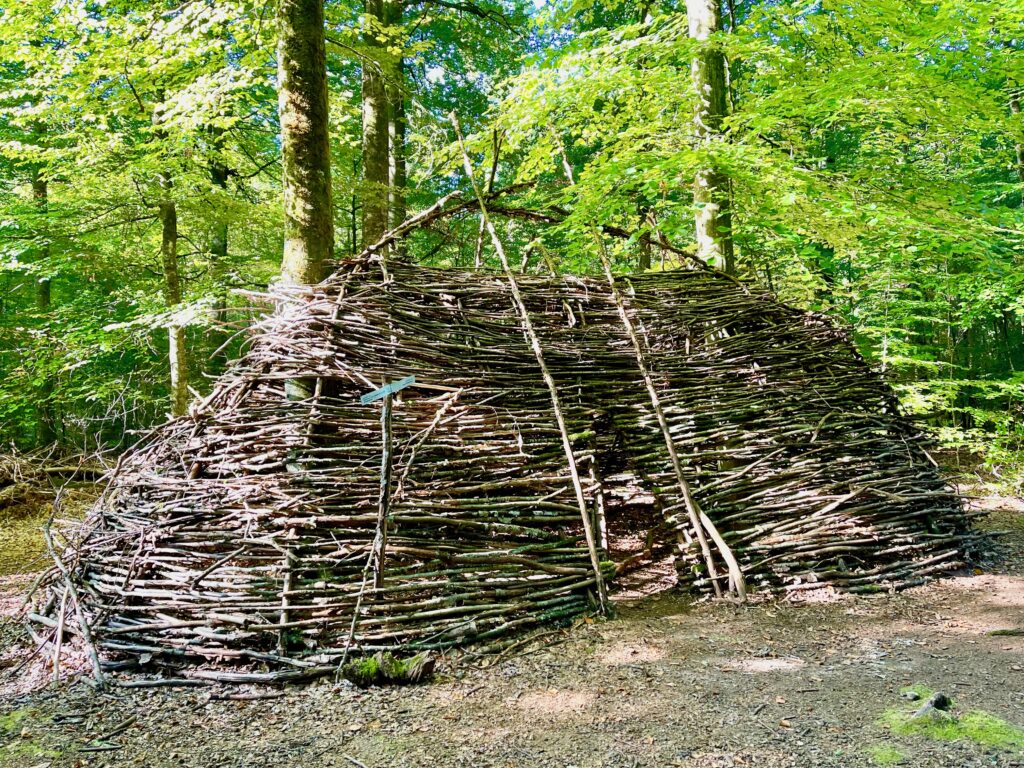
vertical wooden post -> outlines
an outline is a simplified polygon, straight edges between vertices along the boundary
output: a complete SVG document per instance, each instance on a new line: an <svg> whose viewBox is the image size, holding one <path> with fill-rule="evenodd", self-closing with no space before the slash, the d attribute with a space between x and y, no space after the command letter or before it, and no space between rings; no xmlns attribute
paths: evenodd
<svg viewBox="0 0 1024 768"><path fill-rule="evenodd" d="M392 474L392 418L393 394L389 392L384 396L381 416L382 438L382 456L377 526L374 542L373 570L374 578L374 588L378 589L383 586L385 552L387 543L387 530ZM389 383L385 380L385 386Z"/></svg>
<svg viewBox="0 0 1024 768"><path fill-rule="evenodd" d="M290 545L286 544L282 560L283 571L281 605L279 619L280 629L278 635L278 654L283 657L287 657L289 648L288 636L289 610L290 601L288 593L293 589L293 568L296 557Z"/></svg>
<svg viewBox="0 0 1024 768"><path fill-rule="evenodd" d="M372 567L374 576L374 588L378 589L383 586L384 564L387 542L387 530L392 480L392 417L394 393L416 382L416 376L408 376L392 384L386 376L382 387L362 396L359 401L365 406L382 398L381 426L382 430L382 455L376 532L371 548L365 571Z"/></svg>
<svg viewBox="0 0 1024 768"><path fill-rule="evenodd" d="M597 535L598 546L607 553L609 546L607 527L606 502L604 493L603 478L599 470L597 462L597 449L596 440L592 440L591 447L593 454L589 461L589 478L596 489L595 493L594 516L593 525Z"/></svg>

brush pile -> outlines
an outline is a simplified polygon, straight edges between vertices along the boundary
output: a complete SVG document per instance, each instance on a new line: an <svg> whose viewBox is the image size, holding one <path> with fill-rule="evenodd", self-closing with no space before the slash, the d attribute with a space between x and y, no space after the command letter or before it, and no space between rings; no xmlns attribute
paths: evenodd
<svg viewBox="0 0 1024 768"><path fill-rule="evenodd" d="M101 656L179 665L192 680L279 681L322 675L353 654L441 649L472 642L498 644L525 627L578 615L603 604L603 580L613 580L617 566L608 558L609 514L623 487L642 488L661 517L656 536L674 550L680 583L709 593L717 584L693 529L631 344L607 281L522 274L516 280L558 391L593 533L586 534L550 396L503 275L433 269L369 257L347 262L324 284L276 292L277 310L253 330L249 351L190 414L158 429L123 459L78 540L37 596L39 620L73 626L78 605ZM712 557L733 556L753 589L798 590L828 586L856 593L907 587L962 564L972 535L960 501L940 477L915 426L901 414L891 389L859 356L845 334L820 317L794 310L710 270L678 270L617 278L617 288L638 338L695 501L720 532ZM382 403L362 405L360 395L408 375L417 379L394 400L387 513L381 517Z"/></svg>

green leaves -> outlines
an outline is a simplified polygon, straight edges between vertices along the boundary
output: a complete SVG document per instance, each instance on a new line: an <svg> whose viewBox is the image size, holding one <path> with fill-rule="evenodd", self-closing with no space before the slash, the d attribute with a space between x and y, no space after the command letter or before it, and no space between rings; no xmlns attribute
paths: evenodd
<svg viewBox="0 0 1024 768"><path fill-rule="evenodd" d="M1009 97L1024 79L1024 17L1020 7L982 0L913 4L884 0L877 2L748 4L736 30L715 40L730 62L732 114L727 121L728 140L707 150L694 142L691 125L695 101L688 76L693 49L682 14L671 13L643 24L600 24L593 4L560 6L548 23L584 29L510 81L496 116L519 151L518 178L536 180L550 202L570 210L560 236L578 237L588 220L611 222L636 230L650 217L678 246L694 240L690 188L696 168L710 166L728 174L732 184L733 223L741 270L797 305L828 311L853 324L862 345L894 378L920 382L985 374L1003 382L1020 362L999 337L1008 322L1010 339L1020 339L1024 240L1023 185L1015 148L1024 142L1024 121L1009 109ZM981 410L1005 406L1014 386L971 392L979 412L945 406L945 418L982 420ZM579 185L570 190L559 184L558 159L546 133L554 126L567 142ZM1024 432L1016 411L1017 416L999 422L1004 438ZM585 244L570 249L587 263Z"/></svg>

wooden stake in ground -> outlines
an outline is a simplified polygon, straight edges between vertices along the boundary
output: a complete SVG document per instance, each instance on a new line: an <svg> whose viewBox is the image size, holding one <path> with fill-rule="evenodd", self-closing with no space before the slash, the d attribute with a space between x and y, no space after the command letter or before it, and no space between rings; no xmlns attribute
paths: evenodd
<svg viewBox="0 0 1024 768"><path fill-rule="evenodd" d="M382 387L361 397L360 401L364 406L383 398L381 418L382 436L382 455L377 525L372 551L372 565L374 577L374 589L383 588L384 560L387 543L387 531L390 502L392 473L392 411L394 394L415 382L415 376L410 376L393 383L386 381Z"/></svg>
<svg viewBox="0 0 1024 768"><path fill-rule="evenodd" d="M546 364L540 340L536 333L501 241L488 215L484 195L475 178L470 156L464 142L460 124L454 110L449 117L454 127L463 156L464 168L479 203L481 216L503 268L526 335L530 343L545 383L549 391L555 418L561 435L563 446L576 496L594 572L601 612L606 612L606 590L600 567L600 562L590 517L568 431L563 414L556 384Z"/></svg>

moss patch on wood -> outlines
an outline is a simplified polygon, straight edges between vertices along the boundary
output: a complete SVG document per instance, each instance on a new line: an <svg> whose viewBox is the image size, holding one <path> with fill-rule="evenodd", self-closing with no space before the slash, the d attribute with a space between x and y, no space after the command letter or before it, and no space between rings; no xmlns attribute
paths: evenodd
<svg viewBox="0 0 1024 768"><path fill-rule="evenodd" d="M429 679L433 674L435 662L431 654L422 653L404 660L386 652L357 658L349 661L341 668L341 674L344 678L361 687L385 684L409 684L423 682Z"/></svg>

